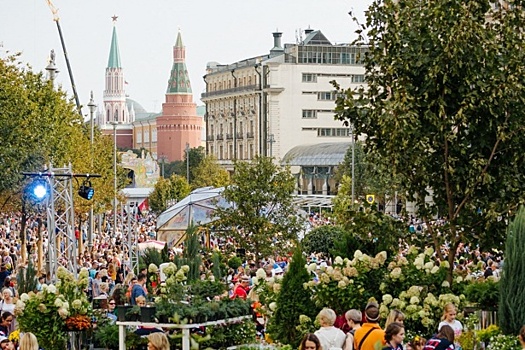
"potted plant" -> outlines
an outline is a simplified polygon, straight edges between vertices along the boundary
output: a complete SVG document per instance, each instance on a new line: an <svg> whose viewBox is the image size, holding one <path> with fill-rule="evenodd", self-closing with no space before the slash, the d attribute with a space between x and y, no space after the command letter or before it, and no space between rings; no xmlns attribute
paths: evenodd
<svg viewBox="0 0 525 350"><path fill-rule="evenodd" d="M120 321L126 321L126 316L128 312L132 307L131 305L126 304L124 305L118 305L116 306L116 310L117 320Z"/></svg>
<svg viewBox="0 0 525 350"><path fill-rule="evenodd" d="M143 322L155 322L156 307L153 305L149 305L149 304L140 308L140 321Z"/></svg>
<svg viewBox="0 0 525 350"><path fill-rule="evenodd" d="M128 309L125 315L126 322L127 321L138 321L140 318L141 310L139 306L137 305L133 305L132 307Z"/></svg>

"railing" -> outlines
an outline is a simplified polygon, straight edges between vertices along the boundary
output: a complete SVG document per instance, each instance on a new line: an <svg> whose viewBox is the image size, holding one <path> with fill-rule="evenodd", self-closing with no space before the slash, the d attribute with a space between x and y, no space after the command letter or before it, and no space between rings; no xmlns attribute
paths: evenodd
<svg viewBox="0 0 525 350"><path fill-rule="evenodd" d="M237 139L243 139L244 137L243 133L242 132L238 132L236 135Z"/></svg>
<svg viewBox="0 0 525 350"><path fill-rule="evenodd" d="M207 135L206 139L208 140L206 141L214 141L214 135Z"/></svg>
<svg viewBox="0 0 525 350"><path fill-rule="evenodd" d="M254 138L254 132L248 132L247 134L247 138L250 139Z"/></svg>
<svg viewBox="0 0 525 350"><path fill-rule="evenodd" d="M226 134L226 139L229 140L233 139L233 134L229 133Z"/></svg>
<svg viewBox="0 0 525 350"><path fill-rule="evenodd" d="M245 86L242 86L228 89L224 89L216 91L207 92L201 94L201 98L205 98L210 97L222 95L232 94L242 92L248 92L259 91L259 85L249 85Z"/></svg>
<svg viewBox="0 0 525 350"><path fill-rule="evenodd" d="M223 134L217 134L217 135L216 139L219 140L223 140L224 138Z"/></svg>

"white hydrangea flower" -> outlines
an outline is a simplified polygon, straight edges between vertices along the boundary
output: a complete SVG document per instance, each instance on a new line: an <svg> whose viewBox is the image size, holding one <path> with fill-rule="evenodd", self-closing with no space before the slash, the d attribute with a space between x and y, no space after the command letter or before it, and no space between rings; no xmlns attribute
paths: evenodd
<svg viewBox="0 0 525 350"><path fill-rule="evenodd" d="M354 258L356 259L360 259L363 255L363 254L360 250L356 250L354 253Z"/></svg>
<svg viewBox="0 0 525 350"><path fill-rule="evenodd" d="M446 288L450 287L450 283L449 282L445 280L445 282L444 280L441 286Z"/></svg>
<svg viewBox="0 0 525 350"><path fill-rule="evenodd" d="M425 263L424 267L426 270L430 270L435 266L433 262L432 261L428 261L430 262Z"/></svg>
<svg viewBox="0 0 525 350"><path fill-rule="evenodd" d="M401 276L402 272L401 268L397 267L390 272L390 277L393 279L399 279Z"/></svg>
<svg viewBox="0 0 525 350"><path fill-rule="evenodd" d="M430 257L431 256L434 254L434 250L433 247L427 247L424 252L424 254Z"/></svg>
<svg viewBox="0 0 525 350"><path fill-rule="evenodd" d="M415 305L419 304L420 300L417 296L412 296L410 299L410 304Z"/></svg>
<svg viewBox="0 0 525 350"><path fill-rule="evenodd" d="M345 289L347 285L345 281L344 280L340 280L338 283L338 288L341 289Z"/></svg>
<svg viewBox="0 0 525 350"><path fill-rule="evenodd" d="M440 262L440 266L446 268L447 270L450 266L449 262L446 260Z"/></svg>
<svg viewBox="0 0 525 350"><path fill-rule="evenodd" d="M419 257L417 257L414 261L414 265L417 269L421 270L423 268L424 264L424 260Z"/></svg>
<svg viewBox="0 0 525 350"><path fill-rule="evenodd" d="M26 293L24 293L20 295L20 300L24 302L27 302L30 298L28 294Z"/></svg>
<svg viewBox="0 0 525 350"><path fill-rule="evenodd" d="M256 277L262 280L266 278L266 271L264 269L260 268L256 271Z"/></svg>
<svg viewBox="0 0 525 350"><path fill-rule="evenodd" d="M459 283L463 282L463 277L461 276L457 276L456 278L456 282Z"/></svg>
<svg viewBox="0 0 525 350"><path fill-rule="evenodd" d="M393 300L393 299L392 295L388 294L384 294L382 297L383 302L385 305L389 305Z"/></svg>
<svg viewBox="0 0 525 350"><path fill-rule="evenodd" d="M50 293L55 294L57 291L56 287L54 285L50 284L51 285L47 286L47 292Z"/></svg>
<svg viewBox="0 0 525 350"><path fill-rule="evenodd" d="M269 308L271 311L275 311L277 307L277 306L276 302L272 302L269 304Z"/></svg>
<svg viewBox="0 0 525 350"><path fill-rule="evenodd" d="M335 259L334 263L335 261L335 265L336 264L340 265L343 264L343 259L339 256L338 255Z"/></svg>
<svg viewBox="0 0 525 350"><path fill-rule="evenodd" d="M431 274L435 274L439 271L439 267L438 266L434 266L434 268L433 266L430 272Z"/></svg>

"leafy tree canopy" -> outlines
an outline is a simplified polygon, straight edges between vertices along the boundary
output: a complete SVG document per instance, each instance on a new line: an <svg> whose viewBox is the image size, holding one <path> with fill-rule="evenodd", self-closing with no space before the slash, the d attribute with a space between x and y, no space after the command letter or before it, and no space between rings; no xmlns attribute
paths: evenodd
<svg viewBox="0 0 525 350"><path fill-rule="evenodd" d="M178 175L173 175L168 179L160 178L157 182L153 191L149 197L149 203L152 211L158 213L163 212L167 207L168 201L172 201L176 202L188 196L190 192L190 187L185 178Z"/></svg>
<svg viewBox="0 0 525 350"><path fill-rule="evenodd" d="M219 218L219 226L224 237L233 237L237 245L256 255L256 260L269 255L290 251L290 246L297 238L297 233L300 228L297 212L292 203L292 196L295 186L295 179L288 168L283 169L272 162L272 158L262 157L255 157L251 162L239 161L234 162L235 171L232 177L232 185L226 188L223 195L226 200L235 203L234 207L217 209L216 214Z"/></svg>
<svg viewBox="0 0 525 350"><path fill-rule="evenodd" d="M192 172L193 175L192 188L197 188L211 186L216 187L221 187L225 186L229 184L229 175L228 171L221 167L217 162L215 158L211 155L206 155L202 160L196 167Z"/></svg>
<svg viewBox="0 0 525 350"><path fill-rule="evenodd" d="M446 224L438 230L430 224L430 233L437 248L446 240L451 247L448 259L451 267L459 243L480 242L482 249L502 243L505 232L504 221L497 218L506 215L525 199L525 169L518 165L524 162L525 135L524 131L525 71L522 33L525 28L525 14L518 1L510 0L508 8L491 9L489 0L437 0L430 3L419 0L375 0L367 12L366 24L361 26L359 42L368 48L362 60L365 66L367 87L338 91L344 95L336 101L336 111L338 118L352 124L357 135L366 135L366 152L382 158L394 174L401 177L401 189L407 193L408 199L416 201L419 216L429 224L435 216L444 217Z"/></svg>

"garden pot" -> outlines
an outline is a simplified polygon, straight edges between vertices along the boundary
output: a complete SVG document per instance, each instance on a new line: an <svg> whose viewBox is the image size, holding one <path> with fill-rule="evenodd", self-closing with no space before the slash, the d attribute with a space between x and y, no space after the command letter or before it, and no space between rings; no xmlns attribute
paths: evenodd
<svg viewBox="0 0 525 350"><path fill-rule="evenodd" d="M130 305L117 305L116 308L117 320L120 321L126 321L126 314L132 306Z"/></svg>
<svg viewBox="0 0 525 350"><path fill-rule="evenodd" d="M141 309L140 321L143 322L155 322L156 307L154 306L142 306Z"/></svg>

